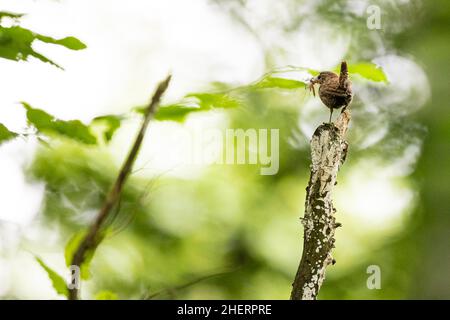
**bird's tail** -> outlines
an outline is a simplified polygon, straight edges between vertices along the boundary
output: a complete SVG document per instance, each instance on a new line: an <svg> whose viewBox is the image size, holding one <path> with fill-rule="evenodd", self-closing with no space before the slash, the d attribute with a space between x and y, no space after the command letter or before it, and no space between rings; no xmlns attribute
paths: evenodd
<svg viewBox="0 0 450 320"><path fill-rule="evenodd" d="M348 78L348 67L346 61L342 61L341 66L339 80L339 85L340 83L341 87Z"/></svg>

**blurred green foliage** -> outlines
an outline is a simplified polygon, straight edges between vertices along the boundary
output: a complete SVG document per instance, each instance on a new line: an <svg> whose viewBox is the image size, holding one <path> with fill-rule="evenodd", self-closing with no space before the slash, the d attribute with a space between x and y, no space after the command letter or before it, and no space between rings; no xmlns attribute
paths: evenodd
<svg viewBox="0 0 450 320"><path fill-rule="evenodd" d="M183 122L188 115L195 112L242 107L242 102L238 95L249 95L252 91L262 89L295 89L306 88L307 82L272 76L282 71L271 71L254 84L235 87L222 92L189 93L179 102L174 104L160 107L155 116L155 120ZM85 125L79 120L70 120L66 121L58 119L41 109L34 108L26 102L21 102L26 111L26 116L29 124L33 126L39 133L55 138L61 136L86 144L93 145L99 143L98 134L104 142L109 142L116 131L120 128L122 121L127 119L130 115L105 115L94 118L90 125ZM368 80L377 82L385 81L386 77L382 70L371 63L361 63L353 66L351 72L359 75ZM8 140L16 136L2 125L0 129L2 140ZM312 74L318 74L318 71L296 67L289 67L288 71L302 71L306 70ZM132 109L140 114L144 113L146 106Z"/></svg>
<svg viewBox="0 0 450 320"><path fill-rule="evenodd" d="M448 199L450 192L450 176L448 168L450 161L450 152L449 146L450 130L449 104L450 94L448 87L448 76L450 72L450 66L446 62L450 49L448 22L450 18L450 2L439 0L423 2L419 14L420 20L410 20L410 29L395 36L394 40L400 50L411 54L423 65L432 84L432 98L422 110L412 116L410 121L416 121L427 127L427 133L423 135L424 143L422 154L412 178L420 185L420 203L413 214L418 227L410 234L409 243L417 248L416 262L414 266L413 280L410 288L410 297L421 299L450 299L450 251L448 247L450 224L450 217L448 203Z"/></svg>
<svg viewBox="0 0 450 320"><path fill-rule="evenodd" d="M300 256L302 230L297 220L302 211L310 165L307 137L300 133L298 121L305 103L304 81L286 76L286 72L308 71L312 76L318 71L294 67L274 72L272 61L279 48L265 51L268 73L252 85L235 88L225 85L222 91L186 95L179 103L161 107L155 119L183 122L190 113L213 110L226 113L232 128L280 128L280 172L274 176L260 176L255 165L231 166L209 166L197 179L133 177L126 186L121 201L107 225L108 232L89 268L92 276L83 290L83 297L100 299L133 298L287 299ZM448 140L450 124L448 117L443 117L448 104L448 65L442 63L449 53L447 21L450 17L449 3L443 1L418 5L419 1L401 2L373 1L382 7L385 24L382 31L367 31L365 18L348 11L347 1L320 1L313 14L302 15L293 10L287 19L273 22L272 28L285 35L296 30L301 22L312 17L331 24L340 32L347 32L352 36L347 56L349 61L370 61L386 49L407 52L425 64L432 85L433 99L422 111L410 114L408 110L414 101L382 100L397 94L388 90L386 75L372 63L349 63L350 72L369 80L359 87L380 102L374 110L357 94L352 106L353 120L349 134L350 154L338 180L346 181L362 160L375 158L386 166L401 158L409 146L424 144L417 170L405 175L399 183L408 183L417 189L416 202L402 218L401 227L393 233L386 228L378 232L350 224L337 231L336 256L337 264L329 269L319 299L449 298L450 294L448 235L450 220L446 203L450 190L444 174L449 162ZM28 172L31 179L45 181L46 193L42 212L44 225L59 228L62 241L66 243L66 260L75 247L70 238L83 232L100 206L118 170L110 154L102 147L92 147L98 142L95 128L102 127L100 135L106 141L113 140L126 115L107 115L96 118L88 126L79 122L58 120L44 111L25 105L29 122L41 133L66 136L71 139L53 139L50 146L41 146ZM12 49L45 60L28 48L34 40L63 45L74 50L83 46L71 38L56 40L21 30ZM224 12L248 29L246 1L215 1L225 7ZM382 272L382 290L368 290L366 267L373 264L380 266ZM65 294L60 288L60 278L39 259L58 292ZM378 128L386 128L386 133L365 148L364 143ZM0 125L0 142L16 136ZM361 251L350 260L340 259L355 248L357 241ZM294 7L303 1L285 1L286 7ZM365 235L360 238L347 240L359 232ZM338 209L338 221L347 216ZM13 57L11 51L5 50L4 57ZM2 12L0 16L15 18ZM262 31L254 28L253 35Z"/></svg>

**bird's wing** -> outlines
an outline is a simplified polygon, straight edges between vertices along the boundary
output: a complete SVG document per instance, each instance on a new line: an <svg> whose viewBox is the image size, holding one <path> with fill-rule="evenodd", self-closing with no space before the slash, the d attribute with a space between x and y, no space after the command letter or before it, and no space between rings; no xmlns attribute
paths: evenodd
<svg viewBox="0 0 450 320"><path fill-rule="evenodd" d="M346 89L338 87L336 88L325 87L321 86L321 93L326 95L340 97L347 97L352 94Z"/></svg>

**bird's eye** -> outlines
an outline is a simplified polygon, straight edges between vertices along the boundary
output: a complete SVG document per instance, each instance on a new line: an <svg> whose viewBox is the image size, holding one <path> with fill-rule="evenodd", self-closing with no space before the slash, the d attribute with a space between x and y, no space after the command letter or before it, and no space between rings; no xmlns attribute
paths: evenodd
<svg viewBox="0 0 450 320"><path fill-rule="evenodd" d="M321 75L320 76L319 74L318 79L321 80Z"/></svg>

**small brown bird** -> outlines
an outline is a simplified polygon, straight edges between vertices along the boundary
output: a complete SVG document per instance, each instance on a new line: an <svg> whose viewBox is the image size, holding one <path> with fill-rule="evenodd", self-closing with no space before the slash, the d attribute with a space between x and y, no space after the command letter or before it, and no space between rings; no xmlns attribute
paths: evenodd
<svg viewBox="0 0 450 320"><path fill-rule="evenodd" d="M318 83L320 84L319 91L319 96L322 101L330 110L330 118L329 122L331 123L332 115L334 109L338 109L342 107L346 108L351 102L353 97L351 81L348 76L348 69L347 64L344 60L341 64L340 76L332 72L328 71L322 72L311 80L309 85L309 89L312 90L314 97L315 95L314 84Z"/></svg>

